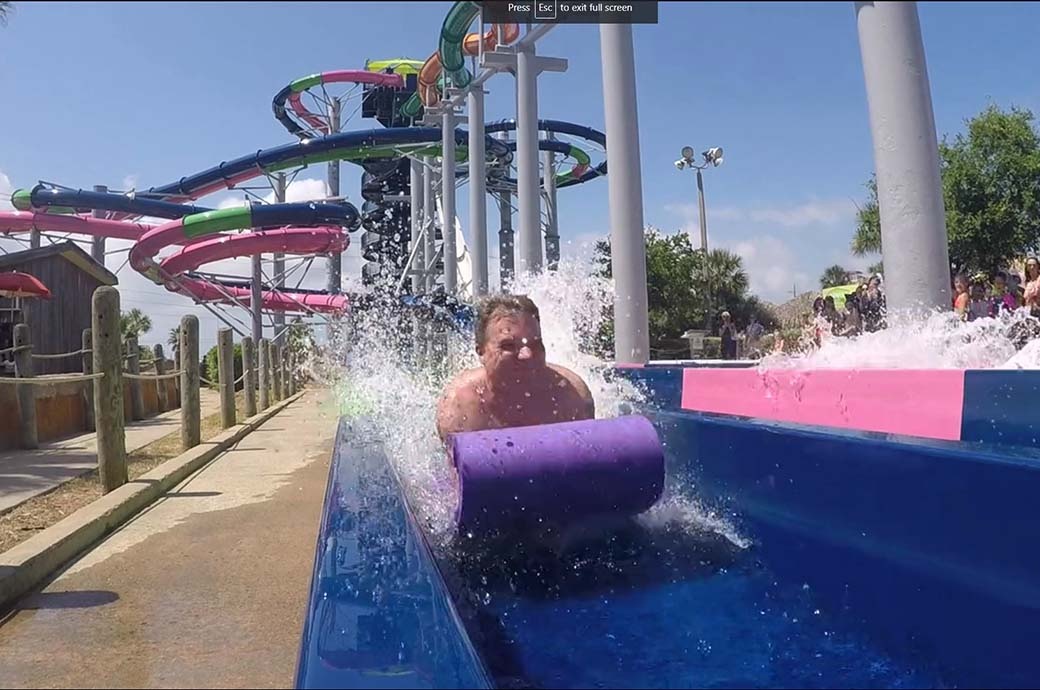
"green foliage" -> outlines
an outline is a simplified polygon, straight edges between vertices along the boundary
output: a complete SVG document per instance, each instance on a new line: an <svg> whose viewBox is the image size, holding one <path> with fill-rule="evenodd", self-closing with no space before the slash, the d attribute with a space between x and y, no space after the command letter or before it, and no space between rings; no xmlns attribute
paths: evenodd
<svg viewBox="0 0 1040 690"><path fill-rule="evenodd" d="M1037 248L1040 238L1040 137L1033 125L1033 112L1012 107L1006 111L994 106L990 106L967 122L967 131L952 138L944 137L939 149L951 267L955 271L992 271ZM880 251L881 239L876 182L873 178L867 183L868 200L859 211L852 249L857 254Z"/></svg>
<svg viewBox="0 0 1040 690"><path fill-rule="evenodd" d="M768 329L776 325L775 317L757 298L748 294L749 280L739 256L725 250L712 250L706 255L700 250L694 249L687 233L665 234L651 227L646 230L647 280L651 348L658 348L662 342L678 338L688 329L707 329L714 316L728 309L739 327L745 327L753 314ZM595 254L596 273L604 277L611 278L611 250L608 240L597 242ZM600 344L612 342L613 322L608 320L607 326L599 335Z"/></svg>
<svg viewBox="0 0 1040 690"><path fill-rule="evenodd" d="M839 265L832 265L826 269L821 276L820 283L822 289L844 285L848 283L848 271L843 267Z"/></svg>
<svg viewBox="0 0 1040 690"><path fill-rule="evenodd" d="M150 318L138 309L134 308L127 312L122 313L120 319L120 324L122 336L125 339L129 337L137 337L138 339L152 329L152 323Z"/></svg>
<svg viewBox="0 0 1040 690"><path fill-rule="evenodd" d="M218 355L218 350L217 346L213 346L207 352L203 360L202 375L208 380L216 384L220 382ZM242 352L240 342L234 345L233 365L234 377L236 380L242 376L243 372ZM236 386L236 390L241 388L242 384L240 383Z"/></svg>

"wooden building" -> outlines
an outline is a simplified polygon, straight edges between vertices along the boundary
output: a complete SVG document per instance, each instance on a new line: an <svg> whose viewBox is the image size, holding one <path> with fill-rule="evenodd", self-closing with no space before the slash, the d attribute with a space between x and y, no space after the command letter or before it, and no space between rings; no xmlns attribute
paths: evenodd
<svg viewBox="0 0 1040 690"><path fill-rule="evenodd" d="M13 324L26 323L30 328L33 352L39 354L63 353L78 350L82 347L82 331L90 327L92 297L96 288L103 285L114 286L118 281L115 276L72 241L59 243L0 256L0 272L19 271L32 275L41 280L51 291L52 299L25 298L18 300L0 298L0 351L13 345ZM36 359L33 363L35 374L78 372L82 371L82 359L78 357L57 359ZM0 374L13 375L9 356L4 356L5 361L0 363Z"/></svg>

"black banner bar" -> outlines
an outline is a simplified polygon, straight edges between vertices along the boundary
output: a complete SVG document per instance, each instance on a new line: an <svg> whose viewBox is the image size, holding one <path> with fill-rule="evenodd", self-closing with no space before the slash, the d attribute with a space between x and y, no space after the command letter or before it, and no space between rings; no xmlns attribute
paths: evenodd
<svg viewBox="0 0 1040 690"><path fill-rule="evenodd" d="M483 3L485 23L582 24L658 24L658 0L631 0L624 2L593 0L489 0Z"/></svg>

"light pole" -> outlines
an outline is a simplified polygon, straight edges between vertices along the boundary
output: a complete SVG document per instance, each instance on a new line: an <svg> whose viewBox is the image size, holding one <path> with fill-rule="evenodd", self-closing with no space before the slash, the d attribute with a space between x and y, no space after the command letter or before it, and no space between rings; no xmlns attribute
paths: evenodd
<svg viewBox="0 0 1040 690"><path fill-rule="evenodd" d="M697 182L702 255L706 290L706 330L711 334L713 327L713 313L712 284L708 253L706 215L704 197L702 170L708 166L717 167L723 163L723 149L719 147L713 147L702 153L703 163L699 164L695 162L694 148L686 146L681 149L681 157L674 164L678 170L695 169Z"/></svg>
<svg viewBox="0 0 1040 690"><path fill-rule="evenodd" d="M695 154L693 147L685 146L681 151L681 158L673 163L679 171L690 168L696 171L701 239L701 249L707 254L707 230L703 183L702 170L710 166L717 167L723 163L723 149L719 147L713 147L702 153L703 163L698 165L694 159Z"/></svg>

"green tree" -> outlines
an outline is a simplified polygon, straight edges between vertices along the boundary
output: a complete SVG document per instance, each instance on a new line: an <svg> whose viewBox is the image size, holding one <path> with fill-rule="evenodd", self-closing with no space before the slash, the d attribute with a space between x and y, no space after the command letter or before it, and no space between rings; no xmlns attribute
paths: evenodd
<svg viewBox="0 0 1040 690"><path fill-rule="evenodd" d="M839 265L833 265L825 269L820 279L820 284L823 289L848 284L848 271L843 267Z"/></svg>
<svg viewBox="0 0 1040 690"><path fill-rule="evenodd" d="M180 345L180 329L179 326L170 329L167 340L167 344L171 346L173 352L178 352Z"/></svg>
<svg viewBox="0 0 1040 690"><path fill-rule="evenodd" d="M951 267L952 271L992 271L1035 249L1040 241L1040 138L1033 124L1034 116L1031 111L1013 107L1008 110L990 106L967 122L966 133L944 138L939 146L940 161ZM852 244L853 251L858 254L881 251L881 240L876 181L873 177L867 184L868 199L857 215L857 225Z"/></svg>
<svg viewBox="0 0 1040 690"><path fill-rule="evenodd" d="M218 346L213 346L207 352L203 360L202 374L206 379L215 384L220 382L218 355ZM235 343L233 353L233 369L235 381L243 375L243 367L241 343ZM241 382L235 385L236 390L241 390L242 384Z"/></svg>
<svg viewBox="0 0 1040 690"><path fill-rule="evenodd" d="M128 312L122 312L120 322L121 332L124 339L131 337L140 337L151 330L152 324L150 318L138 309L134 308Z"/></svg>
<svg viewBox="0 0 1040 690"><path fill-rule="evenodd" d="M738 326L745 326L753 313L767 328L775 324L775 316L754 297L749 295L749 279L739 256L725 250L712 250L707 254L692 247L688 233L664 234L650 226L645 233L646 244L648 305L651 347L656 347L664 341L677 339L686 330L692 328L707 329L714 317L725 310L729 310ZM597 242L595 253L596 273L607 278L611 278L611 250L608 240ZM601 346L611 341L613 322L608 320L598 339Z"/></svg>

